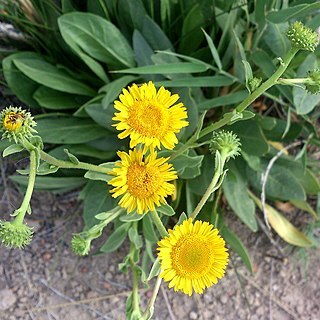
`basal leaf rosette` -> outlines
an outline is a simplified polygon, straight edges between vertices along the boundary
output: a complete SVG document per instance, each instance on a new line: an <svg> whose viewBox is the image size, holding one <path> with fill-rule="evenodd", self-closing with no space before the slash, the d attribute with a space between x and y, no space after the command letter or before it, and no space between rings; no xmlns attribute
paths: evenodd
<svg viewBox="0 0 320 320"><path fill-rule="evenodd" d="M120 94L119 99L114 102L114 106L118 111L112 119L119 122L113 125L122 132L117 136L121 139L130 136L130 148L134 148L138 144L144 144L146 148L154 149L156 148L161 149L161 145L167 149L171 150L178 142L176 135L182 128L188 126L186 109L182 103L175 104L179 98L178 94L172 94L162 86L157 92L154 84L151 81L140 86L134 84L127 89L123 89L122 94Z"/></svg>
<svg viewBox="0 0 320 320"><path fill-rule="evenodd" d="M143 214L149 211L154 211L156 206L166 203L165 197L174 194L175 188L173 184L168 182L177 179L177 174L172 165L167 162L169 158L157 157L157 152L153 152L146 156L142 149L133 149L128 153L121 151L117 153L122 161L116 163L114 169L109 174L115 176L108 183L114 187L111 191L113 198L121 197L119 204L121 207L126 208L128 213L137 210L137 214Z"/></svg>
<svg viewBox="0 0 320 320"><path fill-rule="evenodd" d="M207 222L198 221L192 222L192 218L184 221L181 225L175 226L174 230L168 230L169 235L158 242L158 256L160 260L161 270L160 276L169 283L169 288L173 288L176 291L181 291L190 296L195 292L202 294L205 288L209 288L224 276L225 270L228 263L228 254L225 242L219 234L217 229L212 225Z"/></svg>
<svg viewBox="0 0 320 320"><path fill-rule="evenodd" d="M36 123L30 113L24 110L20 107L14 107L10 106L2 110L0 114L0 133L2 133L2 139L6 138L10 141L14 140L17 144L19 138L24 137L31 137L33 133L38 132L32 127L36 127Z"/></svg>

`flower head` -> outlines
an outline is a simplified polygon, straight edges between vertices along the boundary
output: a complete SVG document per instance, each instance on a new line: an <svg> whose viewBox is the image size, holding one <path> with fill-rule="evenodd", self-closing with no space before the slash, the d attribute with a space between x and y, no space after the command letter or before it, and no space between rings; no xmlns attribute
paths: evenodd
<svg viewBox="0 0 320 320"><path fill-rule="evenodd" d="M6 246L11 247L22 248L29 244L31 242L33 234L33 229L28 226L24 224L16 224L12 222L8 222L0 221L0 239L2 243Z"/></svg>
<svg viewBox="0 0 320 320"><path fill-rule="evenodd" d="M289 39L293 47L303 50L314 52L316 47L319 43L319 39L318 34L311 29L305 26L302 22L298 21L296 21L291 25L287 31L287 36Z"/></svg>
<svg viewBox="0 0 320 320"><path fill-rule="evenodd" d="M168 158L157 158L157 152L153 152L146 157L141 149L129 150L129 154L120 150L117 154L122 160L116 163L114 169L109 174L116 176L107 183L115 187L111 191L113 198L122 197L118 204L123 208L127 208L128 213L136 210L140 214L155 210L155 205L158 206L166 202L165 197L173 194L175 190L174 185L168 182L177 178L177 173L173 170L173 166L167 162Z"/></svg>
<svg viewBox="0 0 320 320"><path fill-rule="evenodd" d="M213 154L217 149L220 153L224 152L227 158L233 158L238 155L239 155L241 150L240 148L241 144L239 139L236 134L230 131L220 130L222 131L215 132L213 133L213 137L210 144L210 149Z"/></svg>
<svg viewBox="0 0 320 320"><path fill-rule="evenodd" d="M168 230L169 235L158 242L158 256L160 260L161 270L162 270L160 275L164 280L169 282L169 288L173 287L175 291L180 291L191 296L194 291L201 294L207 288L211 286L224 276L225 270L228 263L228 253L225 246L225 242L220 236L217 229L207 222L197 221L193 223L191 218L184 221L181 225L175 226L174 230Z"/></svg>
<svg viewBox="0 0 320 320"><path fill-rule="evenodd" d="M19 107L11 107L11 106L2 110L0 114L0 132L3 132L2 138L6 138L10 141L13 140L17 143L17 139L23 136L31 137L36 130L32 128L37 125L30 113L23 110Z"/></svg>
<svg viewBox="0 0 320 320"><path fill-rule="evenodd" d="M305 82L306 90L312 94L319 94L320 92L320 69L314 69L316 70L309 71L308 74L308 79L306 83Z"/></svg>
<svg viewBox="0 0 320 320"><path fill-rule="evenodd" d="M71 241L71 246L74 253L80 256L84 256L89 254L91 243L91 239L81 235L82 234L74 234Z"/></svg>
<svg viewBox="0 0 320 320"><path fill-rule="evenodd" d="M176 135L182 128L188 126L188 122L186 121L187 115L186 109L182 103L175 104L179 98L178 94L171 95L170 92L162 87L157 91L154 84L150 81L148 84L144 84L139 87L134 83L128 90L124 89L122 94L120 94L119 99L114 102L114 106L119 112L114 115L113 120L120 122L114 125L119 130L124 130L117 136L121 139L130 136L130 149L140 143L144 144L146 148L156 148L160 149L162 144L166 149L173 149L178 142Z"/></svg>

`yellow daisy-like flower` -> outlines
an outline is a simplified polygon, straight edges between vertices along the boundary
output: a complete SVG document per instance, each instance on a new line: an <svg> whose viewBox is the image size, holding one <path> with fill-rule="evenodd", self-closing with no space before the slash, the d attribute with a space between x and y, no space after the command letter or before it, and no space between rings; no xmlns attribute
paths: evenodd
<svg viewBox="0 0 320 320"><path fill-rule="evenodd" d="M182 103L176 103L180 96L176 94L171 95L169 91L162 87L157 91L154 84L150 81L148 84L146 83L139 87L135 84L128 88L123 90L119 97L120 101L116 100L114 103L114 108L121 112L116 113L112 120L119 121L115 126L117 130L124 130L117 136L121 139L130 136L130 149L140 143L144 144L146 148L156 148L161 149L161 144L167 149L173 149L178 142L176 135L182 128L188 126L188 122L184 120L187 116L186 109Z"/></svg>
<svg viewBox="0 0 320 320"><path fill-rule="evenodd" d="M169 288L173 287L175 291L180 291L191 296L194 290L197 293L202 294L205 289L211 286L224 276L225 270L228 263L228 254L225 242L218 233L218 230L212 225L207 222L198 221L192 222L192 218L184 221L181 225L175 226L174 230L169 230L169 235L158 242L158 255L162 270L160 275L165 281L169 281Z"/></svg>
<svg viewBox="0 0 320 320"><path fill-rule="evenodd" d="M175 189L174 185L167 182L178 178L177 174L172 165L167 162L168 158L157 158L157 152L153 152L144 158L144 152L140 149L129 150L129 154L120 150L117 154L122 161L116 163L114 169L109 174L116 176L107 183L115 187L111 191L113 198L122 197L118 204L123 208L127 208L127 212L129 213L135 210L140 214L155 210L155 205L158 206L166 202L165 197L174 193Z"/></svg>

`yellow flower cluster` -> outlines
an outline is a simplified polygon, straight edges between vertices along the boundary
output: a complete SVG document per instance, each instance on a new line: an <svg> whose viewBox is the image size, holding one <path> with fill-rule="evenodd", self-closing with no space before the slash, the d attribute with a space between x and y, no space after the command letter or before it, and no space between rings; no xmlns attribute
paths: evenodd
<svg viewBox="0 0 320 320"><path fill-rule="evenodd" d="M177 179L177 175L172 165L167 162L169 158L157 157L156 149L161 149L161 146L171 151L178 142L176 135L182 128L188 126L186 109L182 103L175 104L180 97L176 94L172 95L169 91L162 87L157 91L154 84L151 81L140 86L134 84L127 89L123 89L122 93L114 103L114 106L118 111L112 119L119 123L113 125L121 132L118 136L121 140L130 136L130 148L135 148L128 153L124 152L118 152L121 161L117 163L114 169L109 173L115 177L108 182L114 187L111 191L113 198L122 197L119 203L121 207L126 208L128 213L136 210L138 214L143 214L166 202L165 198L174 193L174 185L168 182ZM141 145L140 149L137 145Z"/></svg>

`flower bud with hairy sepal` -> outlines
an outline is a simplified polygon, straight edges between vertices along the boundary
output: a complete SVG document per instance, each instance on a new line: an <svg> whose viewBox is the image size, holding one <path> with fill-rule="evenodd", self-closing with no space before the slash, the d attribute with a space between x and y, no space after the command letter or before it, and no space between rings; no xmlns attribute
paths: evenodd
<svg viewBox="0 0 320 320"><path fill-rule="evenodd" d="M14 107L10 106L2 110L0 114L0 134L2 131L2 139L6 138L10 141L14 140L17 144L19 138L24 137L31 137L33 133L38 132L32 127L36 127L36 123L30 113L24 110L20 107Z"/></svg>
<svg viewBox="0 0 320 320"><path fill-rule="evenodd" d="M33 229L25 224L19 224L12 222L5 222L0 220L0 239L3 245L14 248L19 248L19 249L23 248L31 242L33 235Z"/></svg>
<svg viewBox="0 0 320 320"><path fill-rule="evenodd" d="M320 92L320 69L314 69L316 70L309 71L307 75L308 75L308 79L306 83L305 82L306 90L312 94L319 94Z"/></svg>
<svg viewBox="0 0 320 320"><path fill-rule="evenodd" d="M83 235L79 234L74 234L71 241L71 246L74 253L80 256L84 256L89 254L91 244L91 240L93 239L87 238Z"/></svg>
<svg viewBox="0 0 320 320"><path fill-rule="evenodd" d="M293 47L303 50L314 52L316 48L319 43L319 39L318 34L311 29L307 27L301 22L297 21L290 25L289 29L288 29L286 34L290 41Z"/></svg>
<svg viewBox="0 0 320 320"><path fill-rule="evenodd" d="M218 151L222 154L224 154L227 159L229 158L233 158L240 154L241 148L240 149L241 144L239 139L236 134L230 131L220 130L222 131L214 132L210 144L210 150L213 155L217 151Z"/></svg>

